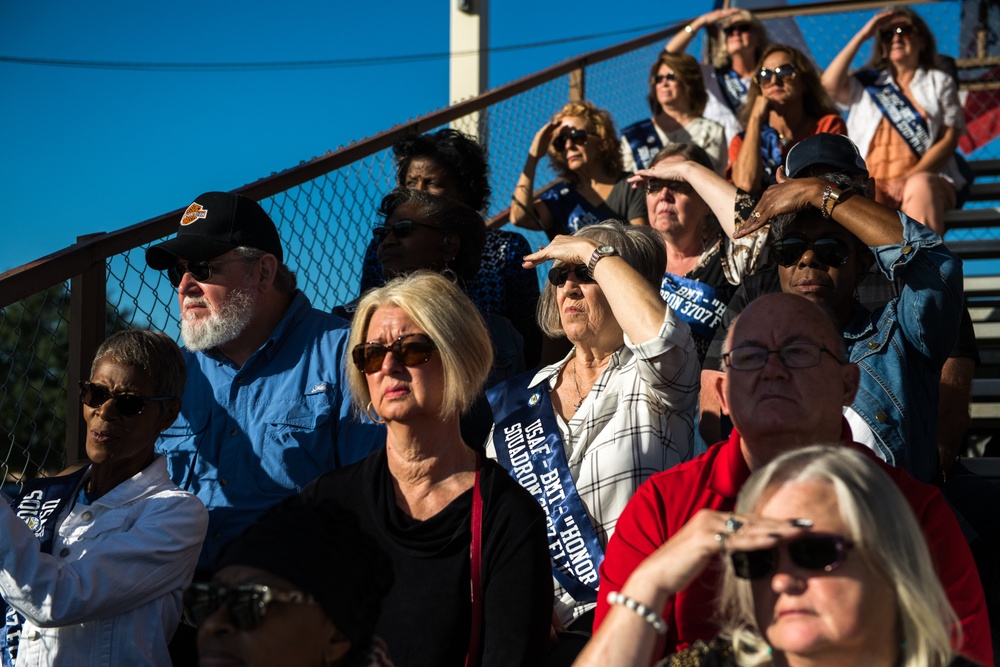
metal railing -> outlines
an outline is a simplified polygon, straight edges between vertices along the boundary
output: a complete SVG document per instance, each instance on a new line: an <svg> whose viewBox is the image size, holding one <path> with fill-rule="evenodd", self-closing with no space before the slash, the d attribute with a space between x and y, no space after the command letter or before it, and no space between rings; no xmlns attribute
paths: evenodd
<svg viewBox="0 0 1000 667"><path fill-rule="evenodd" d="M489 153L494 198L488 212L495 215L506 207L534 133L569 99L585 98L610 111L620 128L646 116L647 71L668 38L688 22L682 21L650 34L574 58L468 100L443 109L235 190L260 201L276 223L286 248L286 262L298 276L300 286L316 307L327 309L356 297L362 260L379 200L395 183L390 145L405 134L432 131L448 124L468 132L473 122ZM185 202L178 202L179 209L118 231L80 237L75 245L0 275L0 360L6 373L0 380L0 470L10 482L59 469L83 456L83 433L76 380L87 377L89 360L110 327L134 326L176 332L175 292L163 275L145 267L145 248L174 232ZM797 5L758 10L774 42L807 43L816 62L823 67L872 14L894 0L867 0ZM912 2L939 34L939 51L959 55L958 36L976 28L963 26L977 17L963 17L960 2ZM977 78L984 70L984 59L961 62ZM547 183L555 177L549 166L540 167L536 182ZM977 152L977 157L999 157L993 143ZM545 237L538 233L525 233L532 246L540 245Z"/></svg>

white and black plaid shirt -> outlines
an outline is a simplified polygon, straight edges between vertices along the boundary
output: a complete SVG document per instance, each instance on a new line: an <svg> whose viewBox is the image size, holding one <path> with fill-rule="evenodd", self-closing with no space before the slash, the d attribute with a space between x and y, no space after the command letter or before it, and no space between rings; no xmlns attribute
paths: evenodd
<svg viewBox="0 0 1000 667"><path fill-rule="evenodd" d="M619 516L638 487L651 475L691 458L693 449L693 426L699 389L700 369L688 326L667 307L664 323L657 337L637 345L625 337L625 345L615 352L581 406L568 424L556 415L571 474L603 548L607 545ZM579 603L555 582L556 609L561 621L567 623L594 607L594 603ZM560 362L540 369L529 385L533 387L547 381L550 389L555 385L559 371L574 354L575 350ZM486 455L497 458L490 435Z"/></svg>

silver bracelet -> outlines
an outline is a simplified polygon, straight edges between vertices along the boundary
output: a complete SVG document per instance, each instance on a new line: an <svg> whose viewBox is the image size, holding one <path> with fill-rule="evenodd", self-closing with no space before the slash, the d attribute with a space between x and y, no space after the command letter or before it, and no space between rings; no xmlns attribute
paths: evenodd
<svg viewBox="0 0 1000 667"><path fill-rule="evenodd" d="M607 600L610 605L621 605L634 612L650 625L651 625L658 635L665 635L667 631L667 626L660 614L649 607L619 592L610 592L607 596Z"/></svg>

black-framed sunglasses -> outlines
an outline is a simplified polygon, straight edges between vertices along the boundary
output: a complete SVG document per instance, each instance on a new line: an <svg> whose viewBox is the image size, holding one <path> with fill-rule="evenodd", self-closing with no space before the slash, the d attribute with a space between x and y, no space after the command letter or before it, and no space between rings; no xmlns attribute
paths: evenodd
<svg viewBox="0 0 1000 667"><path fill-rule="evenodd" d="M674 180L648 179L645 183L645 193L652 196L657 195L666 189L676 194L689 195L693 192L692 186L684 181Z"/></svg>
<svg viewBox="0 0 1000 667"><path fill-rule="evenodd" d="M880 31L880 35L883 42L890 42L897 34L902 37L907 38L911 36L916 30L912 24L903 24Z"/></svg>
<svg viewBox="0 0 1000 667"><path fill-rule="evenodd" d="M772 252L777 264L783 267L793 266L805 253L807 249L812 249L814 256L825 265L832 267L838 267L844 265L851 255L851 248L848 242L843 239L832 237L823 237L810 241L798 236L791 236L772 241Z"/></svg>
<svg viewBox="0 0 1000 667"><path fill-rule="evenodd" d="M377 226L373 229L373 235L376 241L380 243L391 233L398 239L403 239L410 235L415 227L420 227L437 230L444 233L440 226L415 221L407 219L399 220L392 224L388 224Z"/></svg>
<svg viewBox="0 0 1000 667"><path fill-rule="evenodd" d="M749 345L738 347L723 355L723 360L727 367L740 371L750 371L757 370L765 366L770 355L776 353L785 367L791 369L811 368L819 364L823 353L827 353L839 363L843 364L839 357L827 348L811 343L791 343L779 349L770 349L760 346Z"/></svg>
<svg viewBox="0 0 1000 667"><path fill-rule="evenodd" d="M145 397L133 392L112 392L104 386L88 381L79 381L80 395L81 402L88 407L96 409L102 406L110 399L114 400L115 409L122 417L133 417L138 415L144 410L146 402L163 402L173 400L177 397L168 396L158 397Z"/></svg>
<svg viewBox="0 0 1000 667"><path fill-rule="evenodd" d="M562 152L566 149L567 142L571 142L576 145L580 145L586 143L589 135L587 129L575 128L557 135L553 140L552 144L557 152Z"/></svg>
<svg viewBox="0 0 1000 667"><path fill-rule="evenodd" d="M376 342L367 342L356 345L352 351L352 358L355 366L365 374L372 374L380 369L386 356L390 352L407 367L419 366L429 361L436 346L432 340L423 334L416 333L401 336L387 346Z"/></svg>
<svg viewBox="0 0 1000 667"><path fill-rule="evenodd" d="M754 76L754 80L760 88L771 85L784 82L786 79L793 80L797 73L795 66L791 63L787 63L771 69L761 68Z"/></svg>
<svg viewBox="0 0 1000 667"><path fill-rule="evenodd" d="M560 287L566 283L571 272L578 283L593 283L594 279L591 275L587 266L583 264L580 264L572 267L564 266L553 267L548 274L548 281L556 287Z"/></svg>
<svg viewBox="0 0 1000 667"><path fill-rule="evenodd" d="M209 583L199 582L191 585L184 593L184 611L186 619L192 624L199 626L223 605L227 607L229 619L233 626L241 631L251 631L265 618L269 605L274 602L308 605L317 605L316 600L308 594L297 591L276 591L265 585L259 584L245 584L228 588Z"/></svg>
<svg viewBox="0 0 1000 667"><path fill-rule="evenodd" d="M744 579L759 579L769 575L776 569L779 560L778 549L785 548L790 559L797 567L811 571L829 572L837 568L846 560L848 551L855 545L851 542L837 535L804 535L773 548L750 551L734 551L731 555L735 576Z"/></svg>
<svg viewBox="0 0 1000 667"><path fill-rule="evenodd" d="M740 23L732 24L722 29L723 34L727 37L729 37L737 33L747 33L751 32L752 28L751 24L746 22L742 22Z"/></svg>
<svg viewBox="0 0 1000 667"><path fill-rule="evenodd" d="M178 288L185 274L189 272L196 281L204 283L210 281L217 266L224 264L236 262L248 262L253 260L243 257L230 259L178 263L167 268L168 279L173 287Z"/></svg>
<svg viewBox="0 0 1000 667"><path fill-rule="evenodd" d="M666 82L678 81L677 75L673 72L668 72L667 74L661 75L657 75L653 77L654 84L657 85Z"/></svg>

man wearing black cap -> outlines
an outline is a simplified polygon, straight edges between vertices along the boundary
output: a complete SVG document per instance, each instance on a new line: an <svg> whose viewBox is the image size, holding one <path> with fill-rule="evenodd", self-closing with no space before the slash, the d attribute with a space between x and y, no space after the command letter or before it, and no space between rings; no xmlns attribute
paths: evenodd
<svg viewBox="0 0 1000 667"><path fill-rule="evenodd" d="M954 347L964 307L961 262L944 247L942 239L919 223L874 202L872 182L857 148L847 137L821 133L798 143L788 154L784 181L766 191L738 235L771 224L772 250L781 291L799 294L832 310L842 327L851 359L862 368L859 394L846 413L856 441L863 442L889 463L904 467L922 482L934 481L938 470L937 424L940 369ZM870 312L855 296L873 263L895 288L895 295L883 306ZM712 390L722 370L721 349L726 320L706 358L702 379L702 397Z"/></svg>
<svg viewBox="0 0 1000 667"><path fill-rule="evenodd" d="M173 426L163 432L157 447L166 456L173 482L199 496L209 510L210 525L198 568L210 569L221 546L239 534L263 511L292 494L323 472L359 460L375 449L380 431L375 425L357 423L351 416L346 380L342 375L347 333L345 321L311 307L307 298L297 290L295 276L283 263L283 249L275 225L255 200L233 193L209 192L197 198L182 215L177 236L147 249L146 260L151 269L164 270L177 290L188 375L181 414Z"/></svg>

